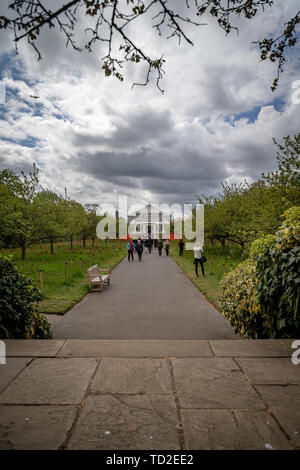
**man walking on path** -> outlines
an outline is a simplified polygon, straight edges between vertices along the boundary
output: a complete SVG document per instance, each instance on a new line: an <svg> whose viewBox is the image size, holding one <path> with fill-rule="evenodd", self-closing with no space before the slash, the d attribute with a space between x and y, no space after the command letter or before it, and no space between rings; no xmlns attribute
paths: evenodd
<svg viewBox="0 0 300 470"><path fill-rule="evenodd" d="M139 239L137 243L136 251L137 251L139 261L142 261L143 246L141 240Z"/></svg>
<svg viewBox="0 0 300 470"><path fill-rule="evenodd" d="M178 246L179 244L179 256L183 256L184 244L183 239L180 240Z"/></svg>
<svg viewBox="0 0 300 470"><path fill-rule="evenodd" d="M170 255L169 254L169 243L168 238L165 242L165 246L166 256Z"/></svg>
<svg viewBox="0 0 300 470"><path fill-rule="evenodd" d="M153 242L150 236L148 238L148 250L151 255L151 250Z"/></svg>
<svg viewBox="0 0 300 470"><path fill-rule="evenodd" d="M159 239L157 245L159 255L160 257L162 253L163 243L161 239Z"/></svg>
<svg viewBox="0 0 300 470"><path fill-rule="evenodd" d="M132 259L133 262L134 260L134 250L135 246L133 242L131 241L133 240L129 240L129 241L126 247L127 247L128 253L128 260L130 263L130 256Z"/></svg>

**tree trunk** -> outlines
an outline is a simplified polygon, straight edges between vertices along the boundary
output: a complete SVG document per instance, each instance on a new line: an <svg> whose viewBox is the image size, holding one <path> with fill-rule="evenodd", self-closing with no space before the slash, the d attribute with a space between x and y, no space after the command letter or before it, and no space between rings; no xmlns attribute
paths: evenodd
<svg viewBox="0 0 300 470"><path fill-rule="evenodd" d="M24 245L20 248L22 248L22 254L21 259L24 260L25 260L26 246Z"/></svg>
<svg viewBox="0 0 300 470"><path fill-rule="evenodd" d="M86 245L86 240L87 239L83 238L83 246L85 249Z"/></svg>
<svg viewBox="0 0 300 470"><path fill-rule="evenodd" d="M50 244L50 252L53 256L54 252L54 245L53 247L54 243L51 239Z"/></svg>
<svg viewBox="0 0 300 470"><path fill-rule="evenodd" d="M92 238L92 247L94 247L95 239L96 238Z"/></svg>
<svg viewBox="0 0 300 470"><path fill-rule="evenodd" d="M225 239L222 239L221 241L222 247L222 251L225 251Z"/></svg>

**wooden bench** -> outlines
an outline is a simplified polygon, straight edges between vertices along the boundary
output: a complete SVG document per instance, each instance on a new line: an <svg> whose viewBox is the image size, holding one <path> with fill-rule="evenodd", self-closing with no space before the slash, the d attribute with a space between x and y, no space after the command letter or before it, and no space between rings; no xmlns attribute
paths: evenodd
<svg viewBox="0 0 300 470"><path fill-rule="evenodd" d="M110 284L110 270L105 268L100 269L97 264L87 269L87 271L89 282L89 288L90 292L101 291L103 290L103 285L106 284ZM100 271L106 272L108 274L100 274Z"/></svg>

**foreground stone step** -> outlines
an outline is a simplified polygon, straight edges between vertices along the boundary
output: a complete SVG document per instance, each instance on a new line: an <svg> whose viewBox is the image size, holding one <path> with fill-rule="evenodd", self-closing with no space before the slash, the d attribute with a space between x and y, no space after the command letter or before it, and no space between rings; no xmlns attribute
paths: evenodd
<svg viewBox="0 0 300 470"><path fill-rule="evenodd" d="M12 340L6 342L8 355L6 365L0 365L0 449L176 449L300 449L300 366L292 363L291 340L267 341L171 340L133 340L74 340L50 341Z"/></svg>

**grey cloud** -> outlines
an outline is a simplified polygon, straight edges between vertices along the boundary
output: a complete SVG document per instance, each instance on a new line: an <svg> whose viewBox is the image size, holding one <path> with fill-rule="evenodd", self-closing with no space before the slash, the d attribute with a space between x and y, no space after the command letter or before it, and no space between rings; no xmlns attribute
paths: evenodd
<svg viewBox="0 0 300 470"><path fill-rule="evenodd" d="M26 173L27 173L31 172L33 168L33 164L24 158L20 159L16 161L13 161L6 157L0 155L0 171L8 168L15 172L15 173L20 174L22 170Z"/></svg>
<svg viewBox="0 0 300 470"><path fill-rule="evenodd" d="M74 132L72 136L74 145L78 147L82 147L98 145L99 146L108 144L113 148L129 148L144 144L150 141L159 141L161 145L172 131L173 125L170 112L166 111L154 111L146 108L136 114L124 115L120 115L112 120L112 124L116 126L116 130L112 132L111 137L105 137L101 134L97 135L83 133L78 131Z"/></svg>
<svg viewBox="0 0 300 470"><path fill-rule="evenodd" d="M100 180L109 181L115 184L143 190L147 190L159 194L165 194L172 193L193 195L197 192L217 187L219 181L228 177L224 166L215 158L201 155L200 151L183 146L179 149L176 145L168 150L163 151L159 148L143 149L135 153L98 152L94 154L81 154L77 156L76 165L77 171L82 171Z"/></svg>

